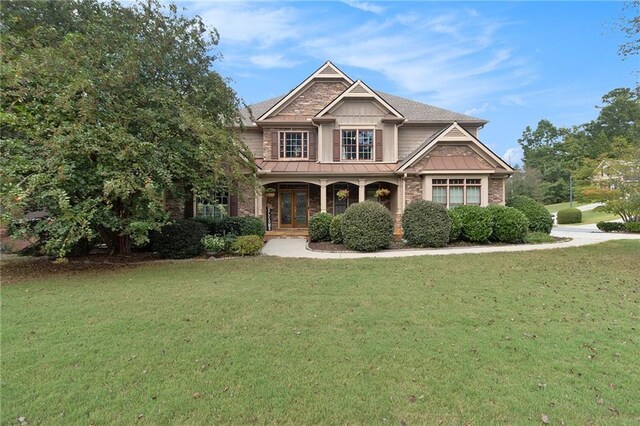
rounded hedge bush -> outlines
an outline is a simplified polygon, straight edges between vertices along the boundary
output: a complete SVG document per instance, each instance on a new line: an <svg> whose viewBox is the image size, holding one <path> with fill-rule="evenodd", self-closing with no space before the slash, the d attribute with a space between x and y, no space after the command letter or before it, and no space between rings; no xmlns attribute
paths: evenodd
<svg viewBox="0 0 640 426"><path fill-rule="evenodd" d="M550 233L553 225L553 220L551 215L542 204L528 197L522 196L515 196L507 202L507 206L515 208L521 211L526 216L529 221L529 230L533 232L544 232L548 234Z"/></svg>
<svg viewBox="0 0 640 426"><path fill-rule="evenodd" d="M640 233L640 222L628 222L624 224L624 228L627 232L634 233Z"/></svg>
<svg viewBox="0 0 640 426"><path fill-rule="evenodd" d="M456 208L452 208L448 210L449 217L451 218L451 224L449 242L453 242L459 240L462 235L462 216L460 212Z"/></svg>
<svg viewBox="0 0 640 426"><path fill-rule="evenodd" d="M262 237L255 235L246 235L237 237L232 243L230 248L232 252L241 256L255 255L259 254L264 245Z"/></svg>
<svg viewBox="0 0 640 426"><path fill-rule="evenodd" d="M162 227L160 231L151 233L151 242L153 251L157 252L160 257L167 258L177 259L194 257L200 255L204 249L202 242L203 237L207 234L207 229L202 223L189 219L182 219Z"/></svg>
<svg viewBox="0 0 640 426"><path fill-rule="evenodd" d="M444 247L448 242L450 237L451 225L451 219L447 211L446 207L429 201L421 200L415 200L407 206L402 216L402 225L405 239L408 245L419 247Z"/></svg>
<svg viewBox="0 0 640 426"><path fill-rule="evenodd" d="M598 229L604 232L617 232L625 230L625 224L621 222L609 222L601 221L596 224L596 225Z"/></svg>
<svg viewBox="0 0 640 426"><path fill-rule="evenodd" d="M582 223L582 211L576 208L565 208L567 209L562 209L557 212L557 224L563 224Z"/></svg>
<svg viewBox="0 0 640 426"><path fill-rule="evenodd" d="M207 228L210 235L218 236L233 235L239 236L248 235L257 235L263 238L266 232L265 223L259 218L252 216L237 217L233 216L225 216L225 217L218 219L210 217L196 218L195 220L205 225Z"/></svg>
<svg viewBox="0 0 640 426"><path fill-rule="evenodd" d="M516 243L525 242L528 230L528 220L522 212L514 208L503 206L495 205L487 208L492 215L493 223L493 228L491 236L491 240L499 242Z"/></svg>
<svg viewBox="0 0 640 426"><path fill-rule="evenodd" d="M309 221L309 227L308 229L310 240L314 242L317 241L331 241L330 233L330 229L331 223L333 218L331 214L325 212L321 212L312 216Z"/></svg>
<svg viewBox="0 0 640 426"><path fill-rule="evenodd" d="M360 251L369 252L376 251L389 246L392 240L394 223L392 215L389 210L377 202L371 201L365 201L365 202L354 204L349 207L344 214L342 219L341 230L344 242L349 249Z"/></svg>
<svg viewBox="0 0 640 426"><path fill-rule="evenodd" d="M461 231L462 238L467 241L480 243L488 241L493 231L493 218L491 212L487 209L479 206L467 205L455 207L456 213L460 215Z"/></svg>
<svg viewBox="0 0 640 426"><path fill-rule="evenodd" d="M343 244L343 239L341 229L343 214L339 214L334 216L331 222L330 229L330 238L332 243L337 244Z"/></svg>

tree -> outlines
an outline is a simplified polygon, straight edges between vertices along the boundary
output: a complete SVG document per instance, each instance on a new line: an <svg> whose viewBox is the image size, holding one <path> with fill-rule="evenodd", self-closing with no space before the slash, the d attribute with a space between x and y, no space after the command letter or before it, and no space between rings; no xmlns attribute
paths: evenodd
<svg viewBox="0 0 640 426"><path fill-rule="evenodd" d="M507 198L510 199L516 196L526 196L540 202L544 201L544 195L542 187L543 183L543 178L539 171L533 168L524 167L526 168L520 169L516 168L515 172L509 180L508 178L506 189Z"/></svg>
<svg viewBox="0 0 640 426"><path fill-rule="evenodd" d="M624 222L640 221L640 151L637 151L634 156L612 161L608 164L607 173L610 177L608 182L604 182L603 187L591 187L582 191L583 195L589 200L604 203L598 209L602 211L615 214L621 217Z"/></svg>
<svg viewBox="0 0 640 426"><path fill-rule="evenodd" d="M638 55L640 52L640 1L634 0L625 4L625 11L629 11L631 16L627 16L627 14L621 18L620 28L630 40L621 45L618 50L619 55L624 59L628 58L629 56Z"/></svg>
<svg viewBox="0 0 640 426"><path fill-rule="evenodd" d="M45 249L49 253L63 258L78 242L98 236L116 253L128 254L131 242L141 245L148 240L148 233L168 221L163 209L163 196L190 193L205 195L224 187L233 189L240 185L255 185L255 171L251 154L234 129L239 127L241 101L223 78L211 68L217 57L210 53L219 40L216 31L207 29L200 18L188 18L178 14L174 4L167 10L154 0L129 6L92 0L64 1L34 1L6 2L0 10L0 23L3 35L1 121L2 141L0 204L4 220L16 223L25 212L45 209L50 217L38 225L49 237Z"/></svg>

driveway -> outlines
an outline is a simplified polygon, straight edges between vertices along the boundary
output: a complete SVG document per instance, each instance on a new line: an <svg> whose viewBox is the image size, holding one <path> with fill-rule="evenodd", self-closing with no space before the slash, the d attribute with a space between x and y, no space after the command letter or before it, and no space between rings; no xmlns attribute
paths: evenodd
<svg viewBox="0 0 640 426"><path fill-rule="evenodd" d="M589 245L611 240L624 239L631 239L640 240L640 234L608 233L600 232L595 225L578 225L574 226L562 225L553 227L551 236L571 238L571 241L541 244L526 244L498 246L484 246L429 249L395 250L388 250L372 253L346 252L324 252L312 251L307 248L306 240L302 238L278 238L270 240L262 250L262 255L293 258L338 259L375 258L408 257L413 256L482 253L509 252L543 250Z"/></svg>

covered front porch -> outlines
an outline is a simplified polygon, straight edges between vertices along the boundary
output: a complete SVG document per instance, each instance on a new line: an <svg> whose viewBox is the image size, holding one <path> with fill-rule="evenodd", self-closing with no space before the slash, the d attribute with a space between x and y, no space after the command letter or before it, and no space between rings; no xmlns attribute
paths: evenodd
<svg viewBox="0 0 640 426"><path fill-rule="evenodd" d="M372 200L380 203L390 210L396 219L397 228L399 225L399 206L401 205L398 179L394 177L376 177L360 178L344 176L327 178L276 178L260 179L266 190L263 196L258 199L258 210L265 222L269 235L288 236L303 236L308 228L309 219L316 213L325 212L335 215L344 213L350 205L367 200Z"/></svg>

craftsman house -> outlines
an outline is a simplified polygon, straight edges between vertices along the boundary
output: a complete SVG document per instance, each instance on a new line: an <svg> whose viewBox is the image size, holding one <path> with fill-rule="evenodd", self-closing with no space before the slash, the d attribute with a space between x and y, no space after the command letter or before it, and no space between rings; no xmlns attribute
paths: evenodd
<svg viewBox="0 0 640 426"><path fill-rule="evenodd" d="M269 221L268 229L283 231L306 230L310 216L318 212L341 213L351 204L370 199L383 203L396 217L397 224L406 205L414 199L426 199L450 207L466 204L485 206L491 204L505 204L505 181L513 172L512 168L478 139L478 132L487 121L373 90L360 80L354 81L331 63L327 62L286 95L255 104L243 111L244 140L254 155L260 183L266 188L273 188L269 194L242 194L237 198L222 194L217 197L217 203L232 215L254 215ZM196 201L195 212L199 215L215 215L219 211L209 203Z"/></svg>

